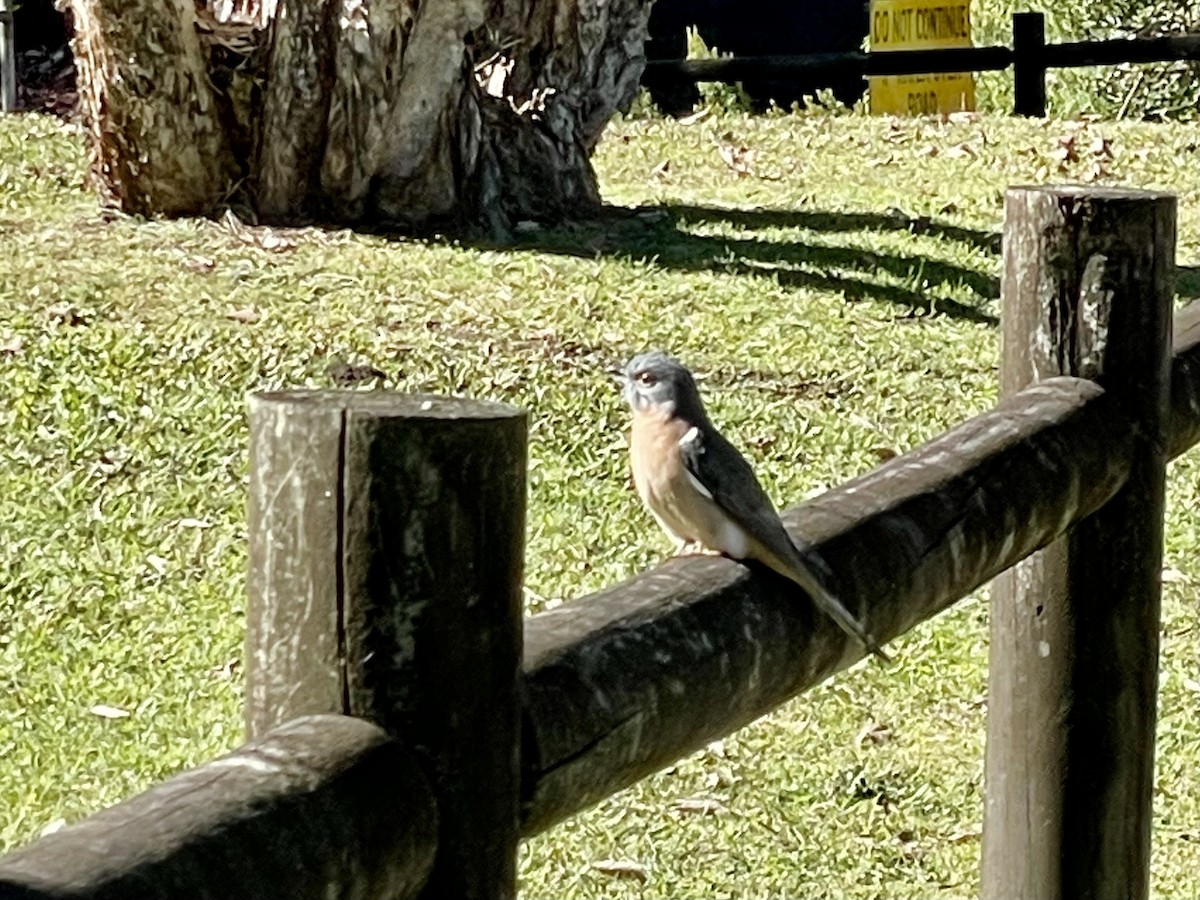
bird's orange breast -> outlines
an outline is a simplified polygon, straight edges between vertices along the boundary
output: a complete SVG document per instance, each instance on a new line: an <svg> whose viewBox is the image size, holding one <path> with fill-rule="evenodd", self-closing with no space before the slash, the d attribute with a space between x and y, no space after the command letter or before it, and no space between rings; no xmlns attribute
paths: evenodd
<svg viewBox="0 0 1200 900"><path fill-rule="evenodd" d="M656 507L658 498L670 493L674 482L685 474L679 443L689 428L685 422L657 411L634 412L630 440L630 462L635 485L640 496L652 509Z"/></svg>

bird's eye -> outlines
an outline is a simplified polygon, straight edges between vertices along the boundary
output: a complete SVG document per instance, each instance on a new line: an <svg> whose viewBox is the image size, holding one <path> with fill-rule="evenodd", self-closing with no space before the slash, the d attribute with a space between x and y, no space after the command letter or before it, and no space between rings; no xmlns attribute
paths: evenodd
<svg viewBox="0 0 1200 900"><path fill-rule="evenodd" d="M641 372L637 374L636 379L641 385L649 387L654 385L657 380L655 376L649 372Z"/></svg>

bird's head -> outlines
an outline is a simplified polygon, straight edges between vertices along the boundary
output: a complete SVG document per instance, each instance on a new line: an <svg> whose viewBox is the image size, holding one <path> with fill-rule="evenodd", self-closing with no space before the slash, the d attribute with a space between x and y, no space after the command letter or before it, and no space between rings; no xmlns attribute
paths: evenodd
<svg viewBox="0 0 1200 900"><path fill-rule="evenodd" d="M680 415L692 420L704 420L704 410L692 373L676 359L660 351L652 351L635 356L616 376L623 387L625 398L635 413L656 412L663 415Z"/></svg>

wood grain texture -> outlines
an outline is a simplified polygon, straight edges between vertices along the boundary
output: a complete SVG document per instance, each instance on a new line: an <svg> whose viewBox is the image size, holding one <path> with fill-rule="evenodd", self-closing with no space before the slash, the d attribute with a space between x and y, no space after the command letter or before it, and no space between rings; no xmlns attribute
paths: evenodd
<svg viewBox="0 0 1200 900"><path fill-rule="evenodd" d="M433 777L440 815L438 861L429 880L428 896L504 898L515 893L519 768L519 719L517 679L520 664L527 416L506 404L432 396L330 391L265 394L250 399L252 458L250 517L251 561L247 659L247 719L252 733L304 713L338 711L374 721L415 749Z"/></svg>
<svg viewBox="0 0 1200 900"><path fill-rule="evenodd" d="M130 4L124 0L70 0L74 32L72 48L78 67L79 99L91 146L93 182L126 213L140 215L193 215L209 213L231 193L244 171L217 116L217 98L208 74L206 56L197 32L195 4L190 0Z"/></svg>
<svg viewBox="0 0 1200 900"><path fill-rule="evenodd" d="M1172 274L1175 249L1175 201L1171 196L1108 189L1014 188L1008 192L1004 241L1002 394L1009 395L1046 377L1067 374L1097 380L1132 427L1133 453L1123 487L1105 506L1077 523L1069 535L999 577L993 590L982 895L991 898L1139 898L1147 896L1155 718L1165 465L1170 436Z"/></svg>
<svg viewBox="0 0 1200 900"><path fill-rule="evenodd" d="M175 776L145 792L0 859L0 897L11 900L325 900L330 897L393 900L415 897L432 867L436 848L437 818L432 789L413 756L374 725L343 716L314 716L293 721L217 760Z"/></svg>

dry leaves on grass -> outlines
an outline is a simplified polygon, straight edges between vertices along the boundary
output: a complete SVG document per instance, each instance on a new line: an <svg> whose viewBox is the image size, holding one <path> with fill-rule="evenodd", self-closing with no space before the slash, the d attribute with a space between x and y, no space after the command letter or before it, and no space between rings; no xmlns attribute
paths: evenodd
<svg viewBox="0 0 1200 900"><path fill-rule="evenodd" d="M674 805L674 809L683 813L706 815L720 815L728 812L728 807L719 800L711 798L697 798L678 799Z"/></svg>
<svg viewBox="0 0 1200 900"><path fill-rule="evenodd" d="M241 324L251 324L260 320L261 316L260 311L253 307L245 307L227 311L224 315L225 318Z"/></svg>
<svg viewBox="0 0 1200 900"><path fill-rule="evenodd" d="M754 150L742 144L729 144L723 143L718 146L718 153L726 165L741 177L752 175L756 154Z"/></svg>
<svg viewBox="0 0 1200 900"><path fill-rule="evenodd" d="M240 220L235 213L227 209L220 219L220 225L227 231L243 243L264 250L278 252L294 249L299 243L298 239L277 229L264 226L250 226Z"/></svg>
<svg viewBox="0 0 1200 900"><path fill-rule="evenodd" d="M591 863L591 868L603 874L619 878L633 879L644 883L648 879L649 871L649 866L635 860L625 859L602 859Z"/></svg>
<svg viewBox="0 0 1200 900"><path fill-rule="evenodd" d="M94 704L89 710L92 714L104 719L120 719L129 717L131 713L125 709L105 704Z"/></svg>

